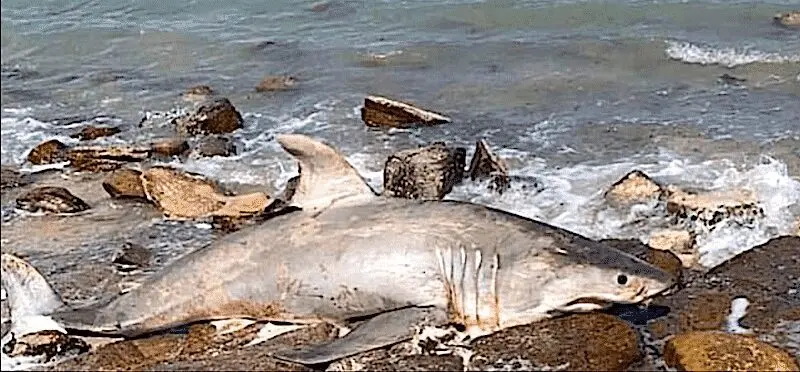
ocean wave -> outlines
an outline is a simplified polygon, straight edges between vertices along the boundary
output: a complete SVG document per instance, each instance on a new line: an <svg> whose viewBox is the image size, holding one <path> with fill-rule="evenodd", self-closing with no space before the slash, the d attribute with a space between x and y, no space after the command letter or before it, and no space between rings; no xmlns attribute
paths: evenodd
<svg viewBox="0 0 800 372"><path fill-rule="evenodd" d="M771 53L749 48L718 48L710 46L700 45L695 43L682 41L667 41L666 53L669 58L690 64L713 65L721 65L730 68L742 65L757 63L800 63L800 53L790 54Z"/></svg>

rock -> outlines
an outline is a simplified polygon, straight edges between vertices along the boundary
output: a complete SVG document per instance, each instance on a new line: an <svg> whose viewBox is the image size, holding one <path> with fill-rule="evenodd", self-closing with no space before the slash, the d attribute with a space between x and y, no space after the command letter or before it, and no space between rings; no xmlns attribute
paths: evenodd
<svg viewBox="0 0 800 372"><path fill-rule="evenodd" d="M390 127L405 128L420 125L433 125L449 123L451 119L438 113L421 109L414 106L408 103L389 99L384 97L376 96L367 96L361 109L361 115L362 119L367 126L374 127Z"/></svg>
<svg viewBox="0 0 800 372"><path fill-rule="evenodd" d="M79 139L84 141L88 140L92 140L103 137L112 136L121 132L121 129L117 127L98 127L90 126L84 128L79 132L72 135L69 137Z"/></svg>
<svg viewBox="0 0 800 372"><path fill-rule="evenodd" d="M141 172L134 169L127 168L113 171L102 183L102 187L107 191L109 195L115 198L122 198L147 199L141 180Z"/></svg>
<svg viewBox="0 0 800 372"><path fill-rule="evenodd" d="M735 223L740 225L751 226L760 218L764 216L764 211L760 206L753 193L745 190L719 191L700 193L689 193L672 186L668 188L667 207L667 212L672 218L675 224L693 233L698 233L711 231L725 223Z"/></svg>
<svg viewBox="0 0 800 372"><path fill-rule="evenodd" d="M514 327L474 341L473 346L474 354L471 359L470 370L486 370L491 368L505 370L504 366L517 364L520 370L539 370L543 368L574 370L620 371L626 369L641 358L636 331L624 321L611 315L599 313L586 313L551 319L523 326Z"/></svg>
<svg viewBox="0 0 800 372"><path fill-rule="evenodd" d="M33 164L48 164L66 161L66 150L70 147L57 140L49 140L38 145L30 151L27 157L28 161Z"/></svg>
<svg viewBox="0 0 800 372"><path fill-rule="evenodd" d="M227 98L219 98L207 101L199 106L196 112L189 115L176 118L172 121L176 126L179 133L183 135L214 134L230 133L242 127L243 119L241 115Z"/></svg>
<svg viewBox="0 0 800 372"><path fill-rule="evenodd" d="M488 144L485 140L479 140L476 144L476 148L468 172L470 176L471 180L491 178L492 180L490 187L501 193L506 190L510 182L507 164L493 153L492 153Z"/></svg>
<svg viewBox="0 0 800 372"><path fill-rule="evenodd" d="M204 137L197 146L195 151L200 157L228 156L235 155L237 151L234 143L229 137L218 135Z"/></svg>
<svg viewBox="0 0 800 372"><path fill-rule="evenodd" d="M0 189L4 190L18 187L23 186L31 182L26 175L21 174L16 167L6 165L2 165L1 169L0 178Z"/></svg>
<svg viewBox="0 0 800 372"><path fill-rule="evenodd" d="M286 203L290 202L292 198L295 193L300 179L300 175L292 177L288 180L286 185L282 194L282 198Z"/></svg>
<svg viewBox="0 0 800 372"><path fill-rule="evenodd" d="M207 99L214 94L213 90L210 86L206 85L197 85L190 88L183 92L181 96L184 101L193 102L201 102Z"/></svg>
<svg viewBox="0 0 800 372"><path fill-rule="evenodd" d="M638 170L634 170L624 176L607 190L604 196L607 201L612 205L617 206L628 206L633 204L648 203L660 199L664 193L664 188L644 173Z"/></svg>
<svg viewBox="0 0 800 372"><path fill-rule="evenodd" d="M150 251L140 245L127 242L120 253L112 262L116 265L123 271L129 271L133 269L145 267L149 265L152 255Z"/></svg>
<svg viewBox="0 0 800 372"><path fill-rule="evenodd" d="M698 262L699 256L696 245L695 238L692 234L687 231L681 230L663 230L654 232L649 238L648 245L653 249L672 252L679 258L683 266L687 268L694 266Z"/></svg>
<svg viewBox="0 0 800 372"><path fill-rule="evenodd" d="M457 184L462 180L465 166L466 150L460 147L450 148L442 142L436 142L431 145L415 149L409 149L398 152L390 156L385 163L384 174L384 193L391 196L413 199L427 199L434 200L441 199L452 190L453 186Z"/></svg>
<svg viewBox="0 0 800 372"><path fill-rule="evenodd" d="M800 11L795 10L792 11L775 15L773 19L776 24L786 27L800 27Z"/></svg>
<svg viewBox="0 0 800 372"><path fill-rule="evenodd" d="M795 371L800 368L795 360L786 352L770 345L750 337L716 331L698 331L678 335L668 341L664 350L664 357L668 365L680 371Z"/></svg>
<svg viewBox="0 0 800 372"><path fill-rule="evenodd" d="M3 352L11 357L26 356L45 356L45 360L49 361L57 356L62 356L73 355L83 353L89 351L89 346L82 340L54 330L47 330L23 335L18 338L15 337L3 346Z"/></svg>
<svg viewBox="0 0 800 372"><path fill-rule="evenodd" d="M55 213L76 213L90 209L89 205L65 188L59 187L43 186L45 187L38 187L17 198L16 203L17 208L31 212L36 212L41 211Z"/></svg>
<svg viewBox="0 0 800 372"><path fill-rule="evenodd" d="M262 81L256 86L255 90L258 92L264 92L286 90L292 87L296 84L296 79L291 76L267 76L262 79Z"/></svg>
<svg viewBox="0 0 800 372"><path fill-rule="evenodd" d="M240 217L253 215L264 211L270 203L270 199L265 193L254 193L245 195L233 196L225 195L216 184L201 175L179 171L170 167L156 166L144 171L142 176L144 189L148 199L161 209L165 216L169 218L199 218L215 216Z"/></svg>
<svg viewBox="0 0 800 372"><path fill-rule="evenodd" d="M72 167L80 171L99 172L113 171L123 166L129 162L140 162L146 160L150 155L150 148L146 147L128 146L111 146L107 147L99 146L82 146L69 149L67 153L67 157Z"/></svg>
<svg viewBox="0 0 800 372"><path fill-rule="evenodd" d="M190 149L189 144L185 140L178 138L169 138L167 139L162 139L155 141L151 143L151 151L152 153L167 157L179 156L184 154Z"/></svg>

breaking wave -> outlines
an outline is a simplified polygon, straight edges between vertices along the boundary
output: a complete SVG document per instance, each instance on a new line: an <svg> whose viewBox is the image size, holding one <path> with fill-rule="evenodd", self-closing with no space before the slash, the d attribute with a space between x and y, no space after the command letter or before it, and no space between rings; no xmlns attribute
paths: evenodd
<svg viewBox="0 0 800 372"><path fill-rule="evenodd" d="M666 53L669 58L690 64L713 65L721 65L730 68L742 65L757 63L800 63L800 53L789 54L785 54L766 52L750 48L719 48L682 41L667 41Z"/></svg>

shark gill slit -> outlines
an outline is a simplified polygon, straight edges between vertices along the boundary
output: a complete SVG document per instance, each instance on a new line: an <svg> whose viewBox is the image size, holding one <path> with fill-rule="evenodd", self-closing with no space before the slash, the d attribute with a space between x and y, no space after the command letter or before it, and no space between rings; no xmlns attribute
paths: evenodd
<svg viewBox="0 0 800 372"><path fill-rule="evenodd" d="M474 288L475 298L474 302L475 320L477 324L481 323L480 315L481 309L481 300L480 285L482 277L481 274L482 262L482 258L480 249L475 249L474 252L474 261L475 259L473 276L474 280Z"/></svg>

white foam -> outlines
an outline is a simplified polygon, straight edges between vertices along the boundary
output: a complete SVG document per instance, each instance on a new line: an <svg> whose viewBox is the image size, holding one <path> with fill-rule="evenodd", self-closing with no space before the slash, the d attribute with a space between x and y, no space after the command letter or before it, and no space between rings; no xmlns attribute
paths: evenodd
<svg viewBox="0 0 800 372"><path fill-rule="evenodd" d="M739 323L740 319L746 315L746 311L749 304L749 302L746 298L740 297L732 300L731 307L731 311L727 318L727 330L729 333L744 334L748 334L753 332L748 329L742 327Z"/></svg>
<svg viewBox="0 0 800 372"><path fill-rule="evenodd" d="M716 64L728 67L732 67L754 63L796 63L800 62L800 53L790 54L769 53L750 48L718 48L682 41L667 41L666 53L669 58L692 64L711 65Z"/></svg>

